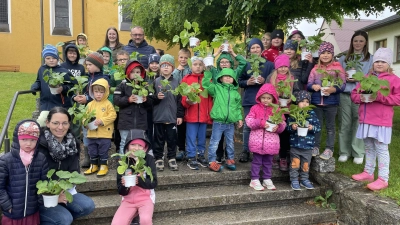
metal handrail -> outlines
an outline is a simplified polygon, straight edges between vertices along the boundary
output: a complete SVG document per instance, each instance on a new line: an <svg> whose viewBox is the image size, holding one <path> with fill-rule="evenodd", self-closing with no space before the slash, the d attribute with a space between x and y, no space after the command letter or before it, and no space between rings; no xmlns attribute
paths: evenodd
<svg viewBox="0 0 400 225"><path fill-rule="evenodd" d="M39 91L25 90L27 91L17 91L14 95L13 99L10 105L6 119L0 135L0 150L3 144L3 140L5 143L5 151L6 153L10 151L10 141L8 137L8 131L7 133L8 128L11 118L13 111L19 95L26 94L35 93Z"/></svg>

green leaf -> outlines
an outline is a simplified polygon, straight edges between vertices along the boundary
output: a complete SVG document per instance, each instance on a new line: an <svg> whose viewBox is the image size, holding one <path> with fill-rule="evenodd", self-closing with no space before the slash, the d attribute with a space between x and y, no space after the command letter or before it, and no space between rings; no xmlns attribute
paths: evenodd
<svg viewBox="0 0 400 225"><path fill-rule="evenodd" d="M337 207L335 203L330 203L329 205L331 209L335 210Z"/></svg>
<svg viewBox="0 0 400 225"><path fill-rule="evenodd" d="M314 202L317 202L315 203L326 201L324 200L326 199L321 196L317 196L314 198Z"/></svg>
<svg viewBox="0 0 400 225"><path fill-rule="evenodd" d="M387 96L391 93L390 92L389 88L382 88L381 90L380 88L380 92L383 96Z"/></svg>
<svg viewBox="0 0 400 225"><path fill-rule="evenodd" d="M48 177L50 180L53 175L55 171L55 169L50 169L47 174L47 179Z"/></svg>
<svg viewBox="0 0 400 225"><path fill-rule="evenodd" d="M325 198L326 200L329 199L330 195L331 196L333 192L332 190L328 190L327 189Z"/></svg>
<svg viewBox="0 0 400 225"><path fill-rule="evenodd" d="M173 38L173 42L179 42L180 37L177 35L176 34Z"/></svg>
<svg viewBox="0 0 400 225"><path fill-rule="evenodd" d="M64 193L68 202L71 203L73 201L73 197L71 193L67 191L64 192Z"/></svg>
<svg viewBox="0 0 400 225"><path fill-rule="evenodd" d="M56 174L59 178L64 179L68 179L70 178L72 174L70 172L66 171L57 171Z"/></svg>
<svg viewBox="0 0 400 225"><path fill-rule="evenodd" d="M324 208L327 208L327 202L322 202L321 206Z"/></svg>

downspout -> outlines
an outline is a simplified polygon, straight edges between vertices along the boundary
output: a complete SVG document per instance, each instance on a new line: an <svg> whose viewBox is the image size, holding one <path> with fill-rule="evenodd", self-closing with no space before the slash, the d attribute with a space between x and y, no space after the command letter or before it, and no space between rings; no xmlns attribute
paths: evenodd
<svg viewBox="0 0 400 225"><path fill-rule="evenodd" d="M43 48L44 44L44 23L43 4L43 0L40 0L40 12L41 28L41 48L42 48ZM41 52L42 54L42 49L41 49L40 52L40 56L42 63L43 65L44 63L44 59L42 57Z"/></svg>
<svg viewBox="0 0 400 225"><path fill-rule="evenodd" d="M82 33L85 33L85 22L84 15L85 17L84 8L84 0L82 0L82 7L81 5L82 9Z"/></svg>

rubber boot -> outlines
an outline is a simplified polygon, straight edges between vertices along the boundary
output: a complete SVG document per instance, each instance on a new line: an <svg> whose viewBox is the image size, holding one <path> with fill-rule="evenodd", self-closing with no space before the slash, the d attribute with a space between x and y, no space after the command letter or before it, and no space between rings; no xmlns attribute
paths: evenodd
<svg viewBox="0 0 400 225"><path fill-rule="evenodd" d="M84 171L84 174L87 175L93 174L97 172L98 171L99 171L98 161L97 157L96 159L90 159L90 166L88 170Z"/></svg>
<svg viewBox="0 0 400 225"><path fill-rule="evenodd" d="M84 168L89 168L91 166L90 159L88 151L88 149L85 145L84 150L84 158L82 162L81 163L81 167Z"/></svg>
<svg viewBox="0 0 400 225"><path fill-rule="evenodd" d="M108 174L108 169L107 160L100 160L100 169L97 174L97 177L103 177Z"/></svg>

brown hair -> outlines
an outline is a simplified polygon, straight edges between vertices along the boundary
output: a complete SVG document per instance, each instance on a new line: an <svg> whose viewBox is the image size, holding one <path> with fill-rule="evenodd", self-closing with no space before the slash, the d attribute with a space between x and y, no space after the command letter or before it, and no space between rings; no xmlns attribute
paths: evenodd
<svg viewBox="0 0 400 225"><path fill-rule="evenodd" d="M116 53L116 59L117 57L117 56L124 55L130 56L129 55L129 53L128 52L124 50L121 50Z"/></svg>
<svg viewBox="0 0 400 225"><path fill-rule="evenodd" d="M365 38L366 42L362 52L363 56L363 60L361 61L369 61L371 54L369 53L368 44L368 34L364 31L356 31L353 35L350 42L350 46L346 56L345 58L345 62L349 61L347 60L352 60L353 58L352 54L354 53L353 43L353 39L357 36L362 36Z"/></svg>
<svg viewBox="0 0 400 225"><path fill-rule="evenodd" d="M104 46L105 46L109 47L110 43L110 42L108 38L108 34L109 30L113 30L115 31L117 35L116 42L116 46L120 45L119 39L119 35L117 29L114 27L109 27L106 32Z"/></svg>
<svg viewBox="0 0 400 225"><path fill-rule="evenodd" d="M188 54L189 58L191 57L191 53L189 49L185 48L183 48L179 50L178 55L179 57L179 54L186 53L184 54Z"/></svg>

